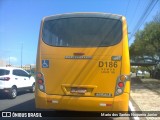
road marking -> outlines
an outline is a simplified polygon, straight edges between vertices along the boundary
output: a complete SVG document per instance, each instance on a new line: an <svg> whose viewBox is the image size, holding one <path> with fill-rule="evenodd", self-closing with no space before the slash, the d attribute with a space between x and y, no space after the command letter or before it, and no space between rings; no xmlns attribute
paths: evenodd
<svg viewBox="0 0 160 120"><path fill-rule="evenodd" d="M129 105L130 111L135 111L135 110L131 102L132 101L129 101ZM134 120L140 120L139 117L133 117Z"/></svg>

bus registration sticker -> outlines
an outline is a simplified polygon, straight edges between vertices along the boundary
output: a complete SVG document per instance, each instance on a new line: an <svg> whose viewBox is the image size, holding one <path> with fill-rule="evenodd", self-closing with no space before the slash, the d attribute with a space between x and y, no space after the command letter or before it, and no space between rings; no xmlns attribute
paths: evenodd
<svg viewBox="0 0 160 120"><path fill-rule="evenodd" d="M42 68L49 68L49 60L42 60Z"/></svg>

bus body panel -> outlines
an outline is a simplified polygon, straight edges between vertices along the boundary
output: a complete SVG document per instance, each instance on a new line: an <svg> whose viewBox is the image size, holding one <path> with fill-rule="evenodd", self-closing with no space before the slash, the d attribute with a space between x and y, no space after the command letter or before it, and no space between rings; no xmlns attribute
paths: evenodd
<svg viewBox="0 0 160 120"><path fill-rule="evenodd" d="M119 96L117 96L113 98L95 97L77 97L71 96L53 95L48 95L40 91L39 90L35 97L36 99L36 108L41 109L49 109L62 110L79 111L128 111L128 102L125 101L129 101L129 97L128 93L125 93Z"/></svg>
<svg viewBox="0 0 160 120"><path fill-rule="evenodd" d="M118 44L119 45L112 46L105 48L73 48L57 47L53 47L49 46L49 48L44 42L42 46L41 57L41 61L44 60L49 60L49 68L42 68L42 73L44 74L46 90L46 93L52 95L56 94L63 95L77 95L75 94L70 93L71 87L78 87L87 88L87 93L83 95L86 96L95 96L96 93L106 93L111 94L113 95L109 97L114 97L115 87L118 75L119 76L120 75L121 61L115 61L111 60L112 55L113 56L122 56L122 43ZM66 56L74 56L73 54L78 52L79 53L84 53L86 57L87 56L91 56L93 58L89 59L65 59Z"/></svg>
<svg viewBox="0 0 160 120"><path fill-rule="evenodd" d="M130 76L129 81L126 82L126 86L125 87L124 92L129 93L130 96L130 78L131 80L130 71L130 64L129 49L128 36L127 25L125 17L122 17L123 25L123 29L122 27L123 31L123 38L122 43L123 41L122 45L123 49L122 47L122 57L123 55L122 60L121 74L124 75L129 75Z"/></svg>

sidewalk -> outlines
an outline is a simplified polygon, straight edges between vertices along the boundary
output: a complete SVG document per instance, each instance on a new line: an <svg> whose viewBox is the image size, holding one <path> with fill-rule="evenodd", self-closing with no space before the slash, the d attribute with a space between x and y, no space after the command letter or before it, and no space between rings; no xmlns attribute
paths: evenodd
<svg viewBox="0 0 160 120"><path fill-rule="evenodd" d="M131 94L130 92L131 98L131 102L133 102L133 105L135 109L135 111L160 111L160 80L152 79L142 79L134 77L134 78L131 79ZM147 120L160 120L160 117L146 117ZM141 116L140 120L144 120L146 118L142 117Z"/></svg>

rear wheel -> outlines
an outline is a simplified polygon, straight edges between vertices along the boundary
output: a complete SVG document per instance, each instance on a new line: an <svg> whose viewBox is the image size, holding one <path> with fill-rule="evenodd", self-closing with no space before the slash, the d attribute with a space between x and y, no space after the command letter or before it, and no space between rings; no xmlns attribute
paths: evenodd
<svg viewBox="0 0 160 120"><path fill-rule="evenodd" d="M11 99L15 99L17 96L17 88L13 86L10 91L9 96Z"/></svg>
<svg viewBox="0 0 160 120"><path fill-rule="evenodd" d="M33 83L32 88L30 91L33 92L35 92L35 83Z"/></svg>

